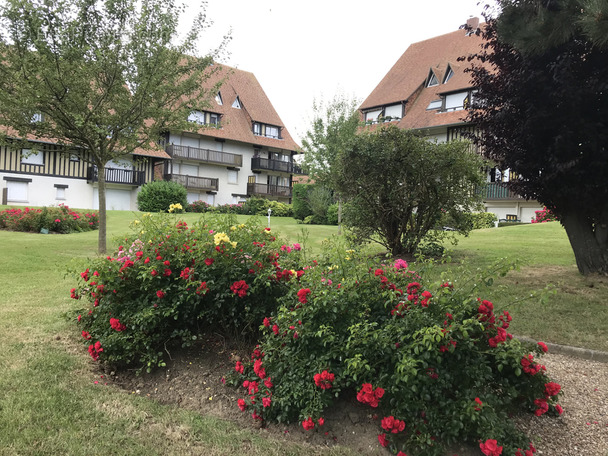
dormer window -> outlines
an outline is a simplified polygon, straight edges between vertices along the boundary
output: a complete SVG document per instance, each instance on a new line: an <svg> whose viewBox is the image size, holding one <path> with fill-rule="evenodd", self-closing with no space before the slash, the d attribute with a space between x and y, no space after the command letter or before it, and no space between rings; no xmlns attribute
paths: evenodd
<svg viewBox="0 0 608 456"><path fill-rule="evenodd" d="M439 85L439 82L435 74L431 68L429 75L427 79L428 80L427 85L427 87L431 87Z"/></svg>
<svg viewBox="0 0 608 456"><path fill-rule="evenodd" d="M223 105L223 101L221 96L221 92L218 91L218 92L215 97L215 100L218 105Z"/></svg>
<svg viewBox="0 0 608 456"><path fill-rule="evenodd" d="M218 126L220 121L220 115L216 113L209 112L203 111L192 111L188 117L188 121L191 122L196 123L200 125L211 125Z"/></svg>
<svg viewBox="0 0 608 456"><path fill-rule="evenodd" d="M258 136L261 136L278 139L281 139L280 134L280 127L261 123L257 122L253 122L253 133Z"/></svg>
<svg viewBox="0 0 608 456"><path fill-rule="evenodd" d="M454 75L454 72L450 66L448 65L447 71L445 76L444 79L443 84L447 83Z"/></svg>
<svg viewBox="0 0 608 456"><path fill-rule="evenodd" d="M232 105L232 107L237 109L241 109L241 103L239 98L238 95Z"/></svg>

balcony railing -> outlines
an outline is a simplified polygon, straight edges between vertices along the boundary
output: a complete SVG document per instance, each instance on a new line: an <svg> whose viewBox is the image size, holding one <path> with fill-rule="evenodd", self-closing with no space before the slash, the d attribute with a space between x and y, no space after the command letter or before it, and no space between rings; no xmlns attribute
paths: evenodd
<svg viewBox="0 0 608 456"><path fill-rule="evenodd" d="M166 147L167 153L174 158L179 158L215 164L238 167L242 167L242 163L243 159L242 155L235 154L212 150L171 144Z"/></svg>
<svg viewBox="0 0 608 456"><path fill-rule="evenodd" d="M201 177L177 174L165 174L165 180L176 182L182 185L188 189L206 190L213 191L217 191L219 187L218 178L213 178Z"/></svg>
<svg viewBox="0 0 608 456"><path fill-rule="evenodd" d="M521 196L508 189L507 184L499 182L492 182L487 184L487 187L481 190L484 200L509 199L522 199Z"/></svg>
<svg viewBox="0 0 608 456"><path fill-rule="evenodd" d="M137 171L121 168L106 168L105 170L105 179L106 183L126 184L139 186L145 183L145 171ZM94 166L89 166L87 170L87 180L90 182L98 182L98 169Z"/></svg>
<svg viewBox="0 0 608 456"><path fill-rule="evenodd" d="M282 186L271 184L247 183L247 195L253 195L270 196L290 198L292 194L292 188L287 186Z"/></svg>
<svg viewBox="0 0 608 456"><path fill-rule="evenodd" d="M258 171L265 170L281 172L292 174L305 174L302 170L296 163L272 159L263 158L259 157L253 157L251 164L252 171Z"/></svg>

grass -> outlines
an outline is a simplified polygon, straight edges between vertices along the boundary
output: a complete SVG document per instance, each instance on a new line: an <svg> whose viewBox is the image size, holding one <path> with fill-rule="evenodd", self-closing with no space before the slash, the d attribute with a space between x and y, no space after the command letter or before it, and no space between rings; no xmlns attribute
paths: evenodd
<svg viewBox="0 0 608 456"><path fill-rule="evenodd" d="M0 265L0 451L0 456L35 455L127 454L132 455L190 454L225 455L242 453L244 441L250 442L246 452L251 455L307 455L311 454L346 455L355 453L345 448L314 449L240 429L231 423L156 403L115 389L92 384L96 374L88 355L77 340L74 327L61 316L70 308L69 290L73 285L72 278L64 274L68 266L96 255L97 232L62 235L44 235L3 231L0 235L3 256ZM474 269L488 266L501 256L521 260L522 268L498 280L492 287L478 289L480 297L492 299L499 306L508 307L514 316L513 332L552 342L608 350L605 329L608 325L608 281L602 277L582 277L577 273L572 253L563 229L556 223L478 230L462 240L452 251L453 263L438 267L436 272L455 277L459 268ZM322 241L337 233L337 227L297 225L292 218L271 218L272 229L294 242L304 241L313 255L322 252ZM109 239L125 234L135 213L110 211L108 215ZM538 299L522 300L534 291L550 283L554 284L556 292L544 304ZM199 218L198 214L184 214L183 218L190 224Z"/></svg>

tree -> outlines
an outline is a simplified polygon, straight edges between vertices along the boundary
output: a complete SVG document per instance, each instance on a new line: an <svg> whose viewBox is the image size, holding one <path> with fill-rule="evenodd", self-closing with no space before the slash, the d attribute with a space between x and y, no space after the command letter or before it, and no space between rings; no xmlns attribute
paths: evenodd
<svg viewBox="0 0 608 456"><path fill-rule="evenodd" d="M350 227L358 238L375 241L386 247L394 255L414 253L425 235L435 228L445 212L457 219L462 214L478 208L480 203L480 193L473 190L483 184L483 162L479 155L471 151L470 144L465 141L442 143L432 142L408 130L403 130L391 125L372 132L365 131L358 135L337 158L337 188L348 201L346 206L345 225Z"/></svg>
<svg viewBox="0 0 608 456"><path fill-rule="evenodd" d="M341 196L337 190L336 179L337 173L336 162L340 153L354 137L360 124L360 116L357 109L358 103L356 99L351 99L337 95L329 103L313 102L313 109L314 115L311 127L302 140L302 148L304 155L303 167L311 178L318 184L336 192L339 201L338 224L341 225L341 211L342 203Z"/></svg>
<svg viewBox="0 0 608 456"><path fill-rule="evenodd" d="M532 54L544 52L554 46L562 45L573 39L581 38L601 48L606 48L608 44L608 3L604 1L588 0L500 0L501 13L498 28L501 39L510 43L521 52Z"/></svg>
<svg viewBox="0 0 608 456"><path fill-rule="evenodd" d="M64 147L65 151L93 164L97 167L99 188L99 252L106 251L106 218L105 165L110 161L133 153L136 149L158 147L156 144L164 131L187 129L189 111L204 108L209 97L215 95L217 89L203 90L202 85L210 73L209 68L217 52L202 58L196 58L196 41L205 19L202 13L196 16L190 30L180 43L176 43L180 13L184 10L171 0L7 0L0 10L0 53L2 57L0 68L0 124L9 128L2 133L4 142L30 138L50 140Z"/></svg>
<svg viewBox="0 0 608 456"><path fill-rule="evenodd" d="M584 274L596 272L608 274L608 148L608 50L598 47L580 31L574 31L570 39L564 42L558 41L541 52L522 53L500 36L501 16L489 20L483 32L486 42L485 49L471 59L476 62L471 73L474 86L478 88L468 120L476 125L481 133L473 139L481 148L485 156L495 161L501 168L514 170L520 177L508 183L511 189L528 199L536 199L548 207L558 218L565 228L574 252L579 271ZM509 21L513 21L516 10L510 11ZM527 23L527 16L521 16L521 23ZM526 14L526 8L521 8L521 14Z"/></svg>

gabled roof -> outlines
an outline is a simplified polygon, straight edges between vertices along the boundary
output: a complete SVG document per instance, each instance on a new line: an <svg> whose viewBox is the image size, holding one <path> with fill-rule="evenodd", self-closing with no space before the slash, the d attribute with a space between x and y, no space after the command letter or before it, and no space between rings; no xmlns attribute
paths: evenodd
<svg viewBox="0 0 608 456"><path fill-rule="evenodd" d="M470 74L463 71L471 65L465 61L458 61L458 57L465 57L479 52L482 38L474 34L467 36L465 29L456 31L412 44L403 54L358 109L363 111L407 100L404 116L397 125L402 128L414 129L462 123L466 114L465 110L447 112L427 111L427 107L431 101L439 98L441 94L463 90L471 87ZM426 88L426 84L431 70L437 77L439 85ZM454 74L445 84L443 82L448 66L453 70Z"/></svg>
<svg viewBox="0 0 608 456"><path fill-rule="evenodd" d="M210 87L221 79L225 78L219 90L222 100L222 105L219 105L212 96L210 103L209 111L223 115L220 124L221 128L201 128L197 133L208 136L239 141L255 145L271 147L294 151L299 148L288 131L253 73L234 68L223 64L218 64L218 68L204 85ZM256 122L281 127L281 139L272 138L254 135L252 129L252 122ZM233 103L238 95L242 108L232 108Z"/></svg>

